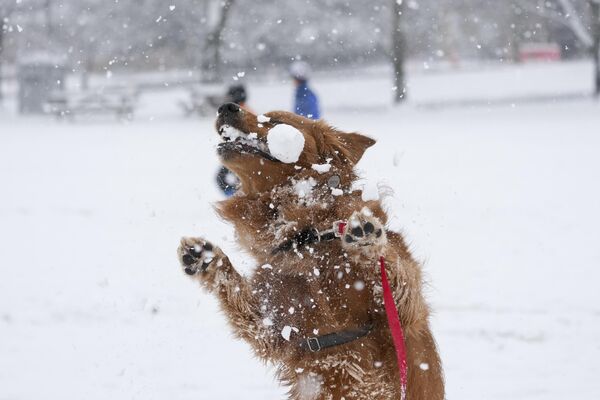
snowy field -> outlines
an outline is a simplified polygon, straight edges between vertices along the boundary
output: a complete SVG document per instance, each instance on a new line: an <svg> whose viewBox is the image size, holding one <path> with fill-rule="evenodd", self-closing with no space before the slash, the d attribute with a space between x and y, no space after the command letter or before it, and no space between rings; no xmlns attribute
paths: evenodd
<svg viewBox="0 0 600 400"><path fill-rule="evenodd" d="M395 193L387 201L394 228L403 230L424 265L430 284L427 295L434 308L433 327L445 365L448 399L600 399L600 290L600 104L579 96L591 90L591 67L584 63L545 66L505 67L465 72L428 73L411 76L411 102L400 108L389 107L390 81L379 76L318 78L314 85L322 98L325 118L342 129L358 130L379 140L358 165L367 181L390 186ZM209 204L221 198L213 182L217 163L212 120L182 119L174 101L183 94L175 90L142 96L142 108L133 123L116 123L109 119L60 123L50 118L18 118L9 107L0 113L0 400L66 399L280 399L285 391L273 381L272 371L251 357L247 344L233 340L214 302L180 272L175 251L181 235L204 235L223 247L244 272L252 269L252 262L237 250L230 227L217 219ZM290 107L291 87L274 83L250 84L250 105L258 112Z"/></svg>

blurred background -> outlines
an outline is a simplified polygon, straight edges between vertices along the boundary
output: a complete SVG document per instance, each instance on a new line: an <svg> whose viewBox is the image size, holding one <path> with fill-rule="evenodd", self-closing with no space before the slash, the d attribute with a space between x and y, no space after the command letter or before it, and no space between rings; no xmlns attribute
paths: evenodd
<svg viewBox="0 0 600 400"><path fill-rule="evenodd" d="M233 78L260 79L281 77L289 63L300 58L322 73L343 70L345 75L353 76L368 67L379 68L377 73L390 75L390 89L396 102L412 95L405 77L405 69L419 71L459 71L543 61L596 60L596 76L589 74L594 86L598 84L598 3L594 0L514 0L501 2L484 0L436 1L427 0L354 2L342 0L286 2L283 7L271 1L221 0L197 0L162 2L150 0L120 1L1 0L0 5L1 94L7 103L20 90L21 101L25 97L44 97L53 92L87 91L125 86L134 94L180 86L188 88L201 82L230 82ZM40 73L49 80L38 84L44 88L29 88ZM49 104L46 108L75 113L71 108ZM60 96L56 92L54 100L70 100L74 94ZM136 111L136 104L127 104L127 114ZM26 103L20 106L22 111L29 109ZM18 82L27 87L19 89Z"/></svg>
<svg viewBox="0 0 600 400"><path fill-rule="evenodd" d="M254 262L238 249L232 229L217 218L210 205L231 194L220 185L224 179L213 147L219 142L213 126L216 109L224 101L237 101L258 114L277 109L300 112L295 101L299 76L292 65L302 62L302 78L318 99L320 116L340 129L364 133L379 141L360 162L358 187L394 193L384 199L391 218L390 228L404 232L429 281L427 295L435 312L431 319L446 371L448 399L599 399L600 315L599 273L600 175L600 2L596 0L383 0L365 1L171 0L0 0L0 353L0 399L165 399L278 399L286 395L273 379L271 367L254 360L245 344L233 339L213 299L200 291L179 269L175 252L181 235L203 235L221 246L245 274L251 272Z"/></svg>

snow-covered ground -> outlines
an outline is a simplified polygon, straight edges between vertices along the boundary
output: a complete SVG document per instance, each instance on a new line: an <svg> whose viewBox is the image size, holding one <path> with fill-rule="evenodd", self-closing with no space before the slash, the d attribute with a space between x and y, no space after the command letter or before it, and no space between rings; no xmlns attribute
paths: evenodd
<svg viewBox="0 0 600 400"><path fill-rule="evenodd" d="M384 78L337 77L315 81L327 120L343 129L358 130L379 140L358 165L369 182L382 182L395 192L387 201L394 228L403 230L424 265L430 283L428 295L434 309L433 325L446 370L448 399L595 399L600 397L600 341L600 229L600 104L570 95L590 91L589 65L578 63L421 75L412 78L411 104L400 108L389 107L389 81ZM233 340L215 303L180 272L175 254L180 235L204 235L222 246L245 272L253 263L236 248L230 227L219 221L209 205L221 197L213 183L217 163L212 120L181 119L174 101L183 93L169 91L142 97L142 109L134 122L121 124L105 119L67 123L44 118L18 118L5 109L0 115L0 399L269 399L282 398L284 392L273 380L270 369L252 358L246 344ZM258 112L290 107L291 87L272 83L250 84L251 106ZM425 103L472 104L483 99L479 106L441 108L419 107ZM550 95L562 100L535 103L523 100ZM501 105L485 105L486 100L509 99Z"/></svg>

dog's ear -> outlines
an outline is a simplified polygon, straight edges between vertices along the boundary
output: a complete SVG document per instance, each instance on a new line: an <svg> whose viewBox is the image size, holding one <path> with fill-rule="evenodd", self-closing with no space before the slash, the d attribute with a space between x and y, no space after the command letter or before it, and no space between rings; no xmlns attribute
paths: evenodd
<svg viewBox="0 0 600 400"><path fill-rule="evenodd" d="M343 157L355 165L360 160L367 149L377 142L373 139L357 133L333 133L337 143L334 143L334 147L341 152Z"/></svg>

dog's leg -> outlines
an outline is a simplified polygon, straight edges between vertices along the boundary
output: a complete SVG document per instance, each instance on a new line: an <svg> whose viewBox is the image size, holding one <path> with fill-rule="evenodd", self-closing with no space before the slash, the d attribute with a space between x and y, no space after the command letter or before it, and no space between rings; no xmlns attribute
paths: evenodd
<svg viewBox="0 0 600 400"><path fill-rule="evenodd" d="M428 325L429 310L422 294L422 278L420 266L411 256L401 235L390 231L386 232L380 220L364 209L360 212L354 212L349 221L343 237L343 246L349 256L362 265L367 264L378 268L378 256L384 256L387 275L398 312L404 331L408 350L407 359L409 369L408 398L416 400L442 400L444 396L443 374L440 359ZM382 290L381 286L374 286L376 301L383 302Z"/></svg>
<svg viewBox="0 0 600 400"><path fill-rule="evenodd" d="M237 336L249 342L259 356L264 357L268 354L273 357L275 346L273 336L264 325L257 299L252 293L252 289L248 281L235 270L229 259L220 248L214 246L209 242L200 238L182 238L178 251L178 256L182 267L185 273L201 283L209 292L213 293L218 297L221 306Z"/></svg>
<svg viewBox="0 0 600 400"><path fill-rule="evenodd" d="M362 264L366 263L372 263L374 268L378 268L378 260L380 256L385 256L386 264L386 270L395 301L398 307L404 306L411 293L417 292L417 299L420 294L420 271L418 267L409 255L399 235L393 232L387 232L382 222L366 207L361 210L354 212L348 220L346 229L342 237L342 246L355 261Z"/></svg>

